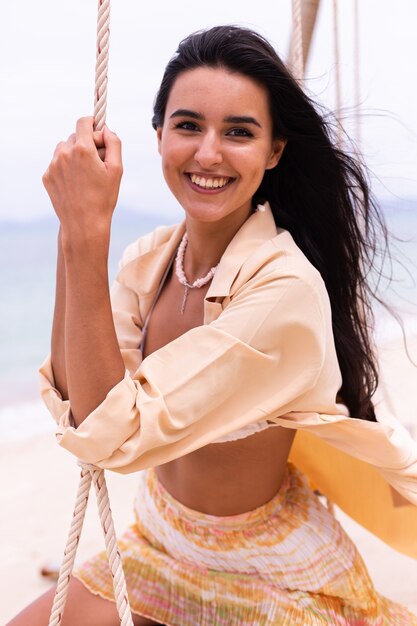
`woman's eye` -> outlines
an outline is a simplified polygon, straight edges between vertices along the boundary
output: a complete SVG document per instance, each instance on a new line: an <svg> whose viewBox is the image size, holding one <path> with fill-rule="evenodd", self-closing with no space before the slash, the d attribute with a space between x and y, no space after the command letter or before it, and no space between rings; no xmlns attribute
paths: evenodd
<svg viewBox="0 0 417 626"><path fill-rule="evenodd" d="M194 131L194 130L198 130L198 126L195 123L187 121L183 121L185 122L180 122L175 125L175 128L178 129Z"/></svg>
<svg viewBox="0 0 417 626"><path fill-rule="evenodd" d="M248 130L244 128L235 128L230 130L227 134L234 137L253 137L252 133Z"/></svg>

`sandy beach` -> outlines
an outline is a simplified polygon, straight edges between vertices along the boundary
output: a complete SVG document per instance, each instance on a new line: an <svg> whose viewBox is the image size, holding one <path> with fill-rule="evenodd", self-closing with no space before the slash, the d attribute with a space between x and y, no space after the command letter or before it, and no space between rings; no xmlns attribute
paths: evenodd
<svg viewBox="0 0 417 626"><path fill-rule="evenodd" d="M38 574L44 563L60 561L65 544L80 471L74 459L57 445L53 434L43 434L30 439L0 444L1 505L0 532L3 557L0 564L0 577L3 582L0 597L0 623L3 624L28 603L47 589L50 583ZM335 514L359 548L379 592L405 605L417 614L417 561L397 553L337 510ZM382 374L390 407L405 425L410 428L417 439L417 409L410 402L417 385L417 369L410 364L399 341L393 341L385 346L381 354ZM124 476L108 472L107 477L116 529L119 533L132 521L132 507L138 475ZM78 554L80 561L104 547L96 509L95 496L92 492ZM417 361L417 336L408 343L413 355Z"/></svg>

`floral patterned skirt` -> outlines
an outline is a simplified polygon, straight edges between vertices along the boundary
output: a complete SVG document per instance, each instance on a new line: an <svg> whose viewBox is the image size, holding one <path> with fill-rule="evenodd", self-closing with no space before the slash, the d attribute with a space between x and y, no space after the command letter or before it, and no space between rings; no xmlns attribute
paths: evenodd
<svg viewBox="0 0 417 626"><path fill-rule="evenodd" d="M417 626L417 618L406 609L378 594L374 588L361 556L341 526L313 492L303 474L289 462L286 477L278 493L267 504L246 513L230 516L212 516L188 508L172 497L160 483L153 468L142 473L135 508L135 522L121 537L119 542L132 612L169 626L317 626L321 625L366 626ZM74 574L91 592L113 601L113 587L106 556L103 551L79 567Z"/></svg>

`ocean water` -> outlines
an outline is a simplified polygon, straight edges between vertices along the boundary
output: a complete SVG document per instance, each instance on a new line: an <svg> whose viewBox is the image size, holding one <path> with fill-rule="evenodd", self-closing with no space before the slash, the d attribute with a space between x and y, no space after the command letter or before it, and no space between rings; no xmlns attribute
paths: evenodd
<svg viewBox="0 0 417 626"><path fill-rule="evenodd" d="M50 334L54 301L57 224L52 218L23 224L0 221L0 442L26 438L36 433L53 430L53 422L39 398L38 390L37 369L49 350ZM381 295L401 316L407 333L417 333L417 202L393 202L383 207L385 216L390 229L399 240L395 240L391 250L396 258L391 266L386 262L385 274L394 276L388 289L388 279L384 279L380 286ZM170 222L165 218L126 212L114 222L109 263L110 276L115 277L118 261L125 246L142 234L151 230L158 224ZM401 326L382 308L375 303L375 311L378 319L377 332L378 341L384 341L401 335Z"/></svg>
<svg viewBox="0 0 417 626"><path fill-rule="evenodd" d="M54 302L56 247L58 224L54 218L22 223L14 222L0 222L0 433L0 442L20 439L53 429L53 422L39 398L37 370L49 351ZM159 224L171 223L165 217L145 215L126 211L114 219L109 260L109 271L110 281L116 276L119 260L125 247L141 235L151 231Z"/></svg>

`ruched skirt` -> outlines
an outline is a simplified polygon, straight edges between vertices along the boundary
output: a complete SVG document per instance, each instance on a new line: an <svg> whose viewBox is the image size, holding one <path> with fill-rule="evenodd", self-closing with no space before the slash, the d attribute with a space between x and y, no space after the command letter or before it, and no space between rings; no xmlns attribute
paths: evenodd
<svg viewBox="0 0 417 626"><path fill-rule="evenodd" d="M212 516L188 508L172 497L160 483L153 468L141 473L139 489L136 500L134 524L120 537L119 543L132 611L167 626L317 626L321 625L354 626L417 626L417 617L401 606L377 593L371 581L365 565L355 546L337 521L311 489L305 476L289 462L284 481L278 493L267 504L246 513L230 516ZM79 567L74 574L91 592L113 601L113 587L106 556L103 551Z"/></svg>

